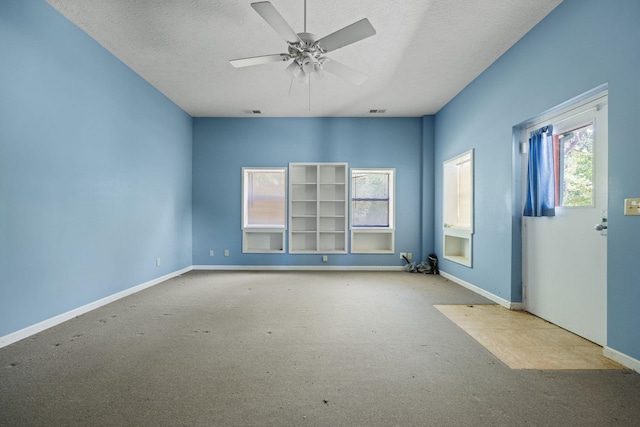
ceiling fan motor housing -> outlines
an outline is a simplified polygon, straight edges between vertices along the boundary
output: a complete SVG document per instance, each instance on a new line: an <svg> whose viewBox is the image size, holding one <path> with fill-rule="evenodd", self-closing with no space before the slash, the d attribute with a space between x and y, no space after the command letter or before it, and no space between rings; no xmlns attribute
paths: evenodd
<svg viewBox="0 0 640 427"><path fill-rule="evenodd" d="M304 71L309 72L314 65L322 62L324 52L320 46L316 43L317 37L311 33L297 33L301 41L293 43L288 43L289 46L288 51L291 56L301 67L310 69Z"/></svg>

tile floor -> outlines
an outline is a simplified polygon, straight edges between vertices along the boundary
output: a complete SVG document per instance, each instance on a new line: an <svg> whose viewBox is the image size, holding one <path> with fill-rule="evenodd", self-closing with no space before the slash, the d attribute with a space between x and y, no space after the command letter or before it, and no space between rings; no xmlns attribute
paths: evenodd
<svg viewBox="0 0 640 427"><path fill-rule="evenodd" d="M624 369L624 367L602 355L602 347L542 319L523 311L508 310L498 305L434 305L437 309L508 366L513 369Z"/></svg>

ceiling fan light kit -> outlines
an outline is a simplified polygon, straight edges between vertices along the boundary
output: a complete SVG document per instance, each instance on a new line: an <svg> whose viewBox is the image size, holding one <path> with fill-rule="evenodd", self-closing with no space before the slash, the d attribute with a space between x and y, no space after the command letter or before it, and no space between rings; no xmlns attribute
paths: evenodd
<svg viewBox="0 0 640 427"><path fill-rule="evenodd" d="M319 79L327 72L356 85L362 84L367 79L366 75L334 60L329 59L326 54L374 35L376 32L370 22L365 18L326 36L318 40L314 34L306 32L306 0L305 1L305 31L297 34L269 1L251 3L252 8L288 43L288 52L284 53L267 55L231 60L230 64L237 68L292 60L286 70L291 79L295 79L303 83L308 82L312 74Z"/></svg>

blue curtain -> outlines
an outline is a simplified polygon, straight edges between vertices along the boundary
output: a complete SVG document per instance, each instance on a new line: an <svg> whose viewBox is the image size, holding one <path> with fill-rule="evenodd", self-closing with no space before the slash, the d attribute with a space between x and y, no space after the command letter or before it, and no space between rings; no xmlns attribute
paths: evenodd
<svg viewBox="0 0 640 427"><path fill-rule="evenodd" d="M553 127L550 125L532 132L529 141L529 154L527 184L527 195L524 212L524 216L531 216L535 217L546 216L555 216L555 184L553 150Z"/></svg>

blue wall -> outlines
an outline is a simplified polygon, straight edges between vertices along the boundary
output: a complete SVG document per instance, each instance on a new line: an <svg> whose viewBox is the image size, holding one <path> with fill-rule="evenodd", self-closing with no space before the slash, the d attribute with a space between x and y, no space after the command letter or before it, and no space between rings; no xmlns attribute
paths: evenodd
<svg viewBox="0 0 640 427"><path fill-rule="evenodd" d="M193 165L193 265L323 265L400 266L404 264L397 252L412 252L418 259L421 253L422 161L422 119L417 118L222 118L195 118L194 122ZM288 162L348 162L348 167L396 167L396 254L377 255L331 255L327 264L322 263L320 255L293 254L241 254L241 170L242 166L259 167L288 166ZM230 257L222 257L224 249L229 249ZM215 257L209 257L210 248L215 250ZM427 198L433 197L427 189Z"/></svg>
<svg viewBox="0 0 640 427"><path fill-rule="evenodd" d="M395 167L397 171L397 219L396 252L413 252L419 259L434 250L441 255L442 160L475 148L475 224L473 269L441 260L442 269L510 301L521 301L518 170L512 129L517 124L605 83L609 90L609 133L608 346L640 360L640 312L636 308L640 293L637 266L640 219L622 216L622 199L640 196L640 147L635 138L640 88L640 1L566 0L433 118L192 119L43 1L1 0L0 11L0 336L4 335L192 264L265 265L322 265L320 256L241 254L240 191L241 166L285 166L290 162L348 162L350 167ZM403 265L396 255L346 255L331 255L329 265ZM548 66L531 66L532 60L546 61ZM163 259L160 268L155 266L156 257ZM230 257L220 256L228 248Z"/></svg>
<svg viewBox="0 0 640 427"><path fill-rule="evenodd" d="M0 5L0 337L191 264L191 118L93 40L43 1L1 0ZM161 267L154 265L157 257L161 257Z"/></svg>
<svg viewBox="0 0 640 427"><path fill-rule="evenodd" d="M441 161L475 147L475 224L473 269L442 260L442 269L510 301L521 301L520 259L511 255L518 252L520 243L518 222L520 212L514 208L515 184L519 171L514 165L513 126L607 82L609 94L609 221L608 254L608 346L640 360L640 310L636 309L640 298L640 280L638 276L638 242L640 238L640 218L622 216L623 198L640 196L640 168L636 166L640 155L640 146L637 142L637 125L640 100L640 3L636 0L566 0L436 115L436 148L435 224L442 224ZM441 227L435 226L436 248L442 245ZM534 65L534 61L541 61L547 65ZM593 259L594 268L598 267L598 260Z"/></svg>

